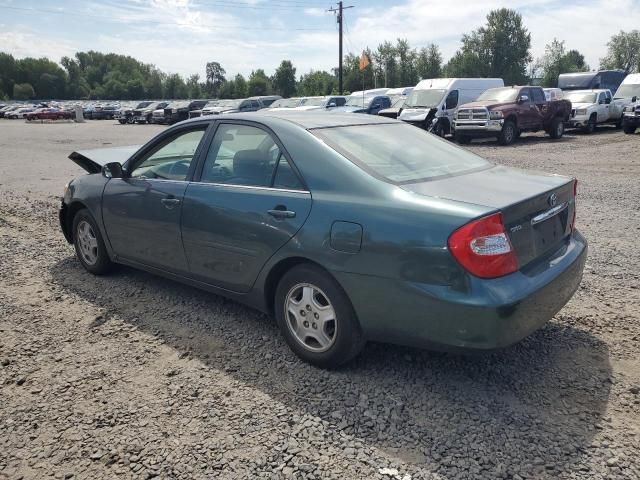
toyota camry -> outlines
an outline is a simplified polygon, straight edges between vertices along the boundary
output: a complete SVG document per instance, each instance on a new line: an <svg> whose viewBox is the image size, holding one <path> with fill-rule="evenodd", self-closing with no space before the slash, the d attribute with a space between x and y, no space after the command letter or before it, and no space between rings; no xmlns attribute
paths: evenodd
<svg viewBox="0 0 640 480"><path fill-rule="evenodd" d="M512 345L544 325L566 304L580 284L588 245L576 228L576 179L497 166L462 148L402 122L377 116L276 111L197 118L176 124L140 147L124 147L73 152L69 157L88 172L67 184L60 212L61 229L85 269L94 274L105 274L115 262L136 267L245 303L274 317L288 345L301 358L320 367L335 367L352 359L369 340L448 350L489 350Z"/></svg>

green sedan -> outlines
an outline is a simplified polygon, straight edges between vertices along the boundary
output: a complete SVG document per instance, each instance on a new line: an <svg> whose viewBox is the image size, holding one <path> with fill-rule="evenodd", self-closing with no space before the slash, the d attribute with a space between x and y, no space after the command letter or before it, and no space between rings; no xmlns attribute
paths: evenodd
<svg viewBox="0 0 640 480"><path fill-rule="evenodd" d="M176 124L142 146L72 152L70 158L89 172L67 184L59 216L62 230L84 268L94 274L105 274L115 262L136 267L243 302L274 317L291 349L304 360L322 367L337 367L359 354L367 340L449 350L488 350L512 345L542 326L566 304L580 284L588 245L575 227L576 179L496 166L462 148L399 121L374 116L283 111L202 117Z"/></svg>

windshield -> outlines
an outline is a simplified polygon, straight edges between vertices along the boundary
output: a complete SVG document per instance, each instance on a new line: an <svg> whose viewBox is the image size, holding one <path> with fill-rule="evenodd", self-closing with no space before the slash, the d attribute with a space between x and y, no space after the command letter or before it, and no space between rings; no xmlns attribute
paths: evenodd
<svg viewBox="0 0 640 480"><path fill-rule="evenodd" d="M445 89L426 89L422 90L413 90L411 94L408 97L405 103L405 107L409 107L411 108L416 107L429 108L436 107L441 101L446 91Z"/></svg>
<svg viewBox="0 0 640 480"><path fill-rule="evenodd" d="M348 97L347 101L345 105L346 106L365 108L370 104L374 97L370 97L358 95Z"/></svg>
<svg viewBox="0 0 640 480"><path fill-rule="evenodd" d="M327 128L310 130L335 150L372 175L394 183L413 183L447 175L459 174L467 171L490 166L489 162L467 150L457 147L430 134L425 131L406 124L377 124Z"/></svg>
<svg viewBox="0 0 640 480"><path fill-rule="evenodd" d="M586 93L566 93L565 99L569 100L573 103L597 103L597 94L590 92Z"/></svg>
<svg viewBox="0 0 640 480"><path fill-rule="evenodd" d="M301 105L308 106L323 106L326 102L327 101L325 97L310 97L302 100Z"/></svg>
<svg viewBox="0 0 640 480"><path fill-rule="evenodd" d="M631 98L635 96L640 98L640 84L627 84L625 85L621 85L618 89L615 95L615 98Z"/></svg>
<svg viewBox="0 0 640 480"><path fill-rule="evenodd" d="M270 105L270 108L292 108L296 107L301 104L301 99L299 98L290 98L286 99L281 99L277 100Z"/></svg>
<svg viewBox="0 0 640 480"><path fill-rule="evenodd" d="M507 88L496 88L488 89L478 97L477 101L494 101L500 103L515 102L516 98L518 97L519 91L517 88L505 87Z"/></svg>
<svg viewBox="0 0 640 480"><path fill-rule="evenodd" d="M403 96L398 96L400 97L393 98L391 99L393 103L392 102L391 108L401 108L405 103L407 99L407 97Z"/></svg>

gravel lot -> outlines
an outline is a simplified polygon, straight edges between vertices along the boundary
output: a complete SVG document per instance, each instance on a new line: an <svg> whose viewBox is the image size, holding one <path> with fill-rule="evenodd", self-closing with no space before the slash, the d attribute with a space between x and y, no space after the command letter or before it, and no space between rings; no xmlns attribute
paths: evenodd
<svg viewBox="0 0 640 480"><path fill-rule="evenodd" d="M546 327L514 347L492 354L466 357L370 343L356 361L340 371L326 372L301 363L288 349L273 322L256 312L222 298L124 267L105 277L96 278L82 270L57 226L57 207L64 183L82 171L66 158L73 149L143 143L165 127L114 124L110 121L35 125L0 119L0 478L138 478L461 479L531 478L640 479L640 248L640 136L603 128L593 135L570 134L558 142L541 136L526 136L514 147L500 147L489 141L469 148L498 163L577 176L579 180L578 227L590 241L590 254L583 284L571 302Z"/></svg>

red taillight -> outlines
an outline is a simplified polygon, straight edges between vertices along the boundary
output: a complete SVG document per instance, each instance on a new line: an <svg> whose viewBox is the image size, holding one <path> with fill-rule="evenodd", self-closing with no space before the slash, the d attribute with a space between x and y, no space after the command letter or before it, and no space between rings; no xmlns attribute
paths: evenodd
<svg viewBox="0 0 640 480"><path fill-rule="evenodd" d="M577 191L577 187L578 183L577 179L574 179L573 192L574 195L573 210L571 225L571 229L572 233L575 229L576 219L577 201L576 203Z"/></svg>
<svg viewBox="0 0 640 480"><path fill-rule="evenodd" d="M505 230L501 212L476 220L458 229L449 237L448 244L449 249L456 260L470 273L481 278L495 278L515 272L518 268L517 259Z"/></svg>

